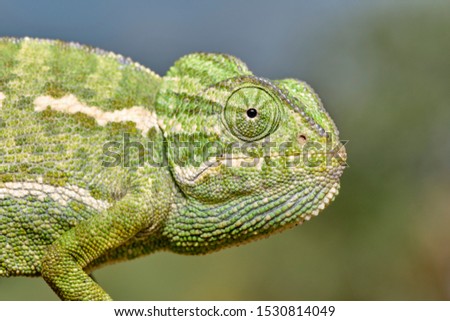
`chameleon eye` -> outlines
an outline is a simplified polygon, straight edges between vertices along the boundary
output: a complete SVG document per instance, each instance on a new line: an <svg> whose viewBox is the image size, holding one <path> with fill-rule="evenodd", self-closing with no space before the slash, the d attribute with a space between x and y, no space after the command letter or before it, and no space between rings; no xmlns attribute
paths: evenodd
<svg viewBox="0 0 450 321"><path fill-rule="evenodd" d="M224 111L224 116L225 124L232 134L242 140L247 141L254 141L262 138L268 135L277 128L279 121L279 107L277 101L271 95L261 88L255 87L244 87L233 92L228 99Z"/></svg>

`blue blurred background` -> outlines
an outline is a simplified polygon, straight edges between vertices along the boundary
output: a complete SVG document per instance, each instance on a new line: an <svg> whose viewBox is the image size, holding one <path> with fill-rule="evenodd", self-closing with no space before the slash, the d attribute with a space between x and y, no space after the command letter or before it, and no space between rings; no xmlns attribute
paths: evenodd
<svg viewBox="0 0 450 321"><path fill-rule="evenodd" d="M0 36L24 36L60 39L88 44L128 56L163 75L176 58L193 51L226 52L240 57L257 75L272 79L293 77L305 80L315 88L340 129L342 139L348 139L349 167L343 175L341 194L331 206L311 222L265 240L201 257L186 257L168 253L159 253L132 261L109 266L95 272L96 279L116 300L450 300L450 1L413 1L327 0L179 1L66 1L0 0ZM57 298L41 278L0 278L0 300L52 300Z"/></svg>

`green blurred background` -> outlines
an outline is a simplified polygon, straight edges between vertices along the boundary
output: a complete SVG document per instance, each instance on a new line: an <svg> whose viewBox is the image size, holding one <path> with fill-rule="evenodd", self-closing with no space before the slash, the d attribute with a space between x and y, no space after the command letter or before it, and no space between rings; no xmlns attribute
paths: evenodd
<svg viewBox="0 0 450 321"><path fill-rule="evenodd" d="M201 257L188 257L167 253L159 253L132 261L109 266L96 271L95 278L116 300L450 300L450 1L365 1L359 0L321 1L206 1L0 1L0 36L25 36L55 38L89 44L129 56L162 75L180 55L194 51L228 52L239 57L258 75L271 79L293 77L305 80L315 88L340 129L342 139L350 140L347 146L349 167L343 175L340 195L331 206L311 222L265 240ZM0 300L53 300L57 298L41 278L2 278L0 282Z"/></svg>

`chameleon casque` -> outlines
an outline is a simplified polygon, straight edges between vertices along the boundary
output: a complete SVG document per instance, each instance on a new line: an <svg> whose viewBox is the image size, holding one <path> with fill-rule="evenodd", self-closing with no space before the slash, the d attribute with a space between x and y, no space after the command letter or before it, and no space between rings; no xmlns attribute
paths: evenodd
<svg viewBox="0 0 450 321"><path fill-rule="evenodd" d="M321 104L320 99L306 83L293 79L271 81L254 76L244 63L235 57L223 54L193 53L180 58L163 77L122 56L91 47L51 40L0 38L0 276L42 276L60 298L67 300L107 300L112 299L88 274L105 263L130 259L161 250L194 255L207 253L260 238L299 224L315 216L336 197L346 158L345 149L339 140L336 126Z"/></svg>

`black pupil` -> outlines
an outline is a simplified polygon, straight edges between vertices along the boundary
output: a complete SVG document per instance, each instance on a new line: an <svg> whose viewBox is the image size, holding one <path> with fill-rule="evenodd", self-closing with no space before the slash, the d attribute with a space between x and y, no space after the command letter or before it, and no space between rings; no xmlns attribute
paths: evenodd
<svg viewBox="0 0 450 321"><path fill-rule="evenodd" d="M247 115L249 118L253 118L257 116L257 110L253 108L251 108L247 110Z"/></svg>

